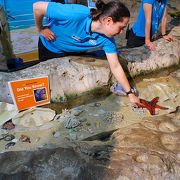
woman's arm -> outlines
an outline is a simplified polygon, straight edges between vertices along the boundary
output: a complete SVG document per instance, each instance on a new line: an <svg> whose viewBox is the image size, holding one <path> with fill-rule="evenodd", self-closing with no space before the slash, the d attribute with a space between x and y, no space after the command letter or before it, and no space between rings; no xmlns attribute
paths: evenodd
<svg viewBox="0 0 180 180"><path fill-rule="evenodd" d="M131 88L127 78L123 69L118 60L118 58L117 54L106 54L106 56L110 66L110 68L113 74L117 80L123 87L126 93L127 92L131 89ZM134 104L139 103L139 99L133 94L129 94L130 102Z"/></svg>
<svg viewBox="0 0 180 180"><path fill-rule="evenodd" d="M166 30L167 20L167 10L166 8L162 19L161 30L162 35L166 34Z"/></svg>
<svg viewBox="0 0 180 180"><path fill-rule="evenodd" d="M54 34L50 29L46 27L45 29L42 24L43 18L46 14L47 6L48 6L48 2L37 2L33 4L33 9L35 22L38 32L44 36L47 40L51 40L55 39L55 35Z"/></svg>
<svg viewBox="0 0 180 180"><path fill-rule="evenodd" d="M39 32L40 32L43 26L42 23L44 15L45 17L47 6L48 6L48 2L37 2L33 4L34 17L36 26L38 31Z"/></svg>
<svg viewBox="0 0 180 180"><path fill-rule="evenodd" d="M151 50L155 50L155 45L151 42L151 38L150 34L151 30L151 25L152 21L151 23L152 15L152 6L151 4L145 3L143 7L144 9L145 17L146 21L145 30L145 43L147 47Z"/></svg>
<svg viewBox="0 0 180 180"><path fill-rule="evenodd" d="M173 39L171 35L166 34L167 19L167 8L166 8L162 19L161 30L162 35L165 40L169 41L173 41Z"/></svg>

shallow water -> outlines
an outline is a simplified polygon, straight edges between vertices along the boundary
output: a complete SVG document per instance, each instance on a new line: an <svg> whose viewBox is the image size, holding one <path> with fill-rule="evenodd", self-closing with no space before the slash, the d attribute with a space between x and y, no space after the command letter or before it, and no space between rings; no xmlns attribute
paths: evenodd
<svg viewBox="0 0 180 180"><path fill-rule="evenodd" d="M128 98L114 95L108 95L109 91L105 94L100 91L95 94L91 93L81 98L78 98L66 104L51 104L50 107L60 112L65 108L78 107L74 109L82 111L79 115L72 118L86 118L86 121L82 122L80 126L70 129L66 129L60 120L55 120L48 123L49 128L45 129L44 128L31 130L30 128L15 132L11 131L17 139L22 133L28 135L32 143L16 141L18 142L6 152L0 154L0 179L70 179L74 180L95 179L140 179L143 177L146 179L179 179L180 175L178 170L179 166L179 150L180 134L179 113L178 102L180 97L179 92L179 81L174 80L171 76L166 76L172 71L168 71L155 74L161 78L153 77L147 79L139 77L137 85L141 91L141 95L148 99L159 95L161 96L159 105L170 107L172 112L164 110L159 110L155 116L150 115L147 110L142 114L134 113L128 103ZM168 83L165 89L161 89L166 91L167 100L162 101L163 97L159 91L160 85ZM150 93L148 88L156 84L158 88ZM1 153L6 142L0 141ZM95 107L95 103L89 103L98 101L99 105ZM67 118L71 117L71 112L69 115L65 113ZM174 93L176 94L175 98L170 96ZM83 106L79 105L86 104Z"/></svg>
<svg viewBox="0 0 180 180"><path fill-rule="evenodd" d="M62 112L63 109L69 109L86 104L103 100L104 99L108 96L112 94L109 89L111 88L109 87L105 87L97 91L93 92L89 92L79 97L75 97L70 100L66 102L58 103L52 103L48 105L42 106L43 107L47 107L52 109L56 111L57 113L57 114ZM136 83L143 81L143 79L153 78L164 77L162 76L167 76L171 73L180 68L178 66L174 66L169 68L168 68L158 72L156 72L149 74L142 74L132 79L130 78L131 83L134 87Z"/></svg>
<svg viewBox="0 0 180 180"><path fill-rule="evenodd" d="M56 111L58 115L60 113L61 113L63 109L71 109L71 108L79 106L90 103L102 100L111 94L110 89L109 91L109 87L106 86L106 87L101 88L98 90L86 93L83 95L79 97L75 97L71 99L66 102L58 103L52 103L41 107L47 107L52 109Z"/></svg>

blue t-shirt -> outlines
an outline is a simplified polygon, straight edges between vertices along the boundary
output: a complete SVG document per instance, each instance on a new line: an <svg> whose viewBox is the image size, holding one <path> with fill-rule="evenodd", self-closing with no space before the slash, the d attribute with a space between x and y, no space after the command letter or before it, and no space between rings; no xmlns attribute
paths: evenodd
<svg viewBox="0 0 180 180"><path fill-rule="evenodd" d="M160 23L161 23L164 13L167 4L167 0L162 0L159 4L157 0L142 0L142 4L141 2L139 13L137 19L134 24L132 28L136 36L145 37L145 26L146 22L145 15L143 7L145 3L147 3L152 5L152 10L151 27L151 36L152 36L158 31Z"/></svg>
<svg viewBox="0 0 180 180"><path fill-rule="evenodd" d="M46 40L41 34L40 36L41 40L44 46L49 50L55 53L75 52L79 52L96 49L99 48L103 49L106 53L116 53L117 51L115 43L114 38L108 38L108 37L104 35L99 33L91 32L90 28L92 21L92 19L90 15L90 9L87 7L82 5L74 4L63 4L50 2L47 7L46 16L52 20L50 27L51 31L55 34L56 38L55 40L51 41Z"/></svg>

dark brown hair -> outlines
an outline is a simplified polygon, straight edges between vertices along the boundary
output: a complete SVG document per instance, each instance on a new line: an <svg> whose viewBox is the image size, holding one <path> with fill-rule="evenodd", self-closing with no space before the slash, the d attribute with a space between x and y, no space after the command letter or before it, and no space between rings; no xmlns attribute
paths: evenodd
<svg viewBox="0 0 180 180"><path fill-rule="evenodd" d="M123 17L130 17L130 13L128 9L124 4L117 0L115 0L105 3L101 0L97 0L96 5L96 9L91 9L91 13L92 19L96 21L103 17L108 16L112 18L113 22L122 21Z"/></svg>

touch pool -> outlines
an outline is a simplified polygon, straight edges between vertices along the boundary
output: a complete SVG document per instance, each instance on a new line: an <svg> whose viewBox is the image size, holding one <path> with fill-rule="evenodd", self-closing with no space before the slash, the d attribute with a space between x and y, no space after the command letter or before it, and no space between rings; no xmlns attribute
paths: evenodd
<svg viewBox="0 0 180 180"><path fill-rule="evenodd" d="M40 179L56 179L60 178L65 179L125 179L153 178L158 179L178 179L180 176L179 172L180 148L179 144L180 140L179 105L180 99L179 70L170 75L157 78L152 78L144 79L136 84L140 97L149 100L157 96L159 97L159 104L168 108L168 110L157 110L154 116L150 115L146 109L133 109L129 103L128 98L124 96L117 96L113 94L99 101L93 102L75 107L71 109L64 109L61 114L57 114L52 118L40 125L33 125L32 121L40 121L32 117L31 122L26 118L22 117L21 121L16 119L15 129L9 130L7 134L11 134L16 138L12 140L14 145L4 149L8 142L2 139L0 142L1 153L0 158L1 163L0 178L17 178ZM24 142L20 140L23 134L31 139ZM48 112L52 110L46 108ZM28 112L23 114L29 115ZM41 122L44 122L42 117Z"/></svg>

